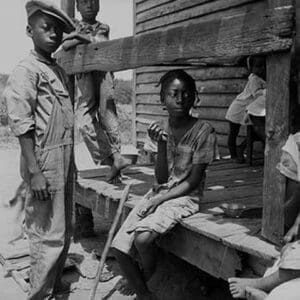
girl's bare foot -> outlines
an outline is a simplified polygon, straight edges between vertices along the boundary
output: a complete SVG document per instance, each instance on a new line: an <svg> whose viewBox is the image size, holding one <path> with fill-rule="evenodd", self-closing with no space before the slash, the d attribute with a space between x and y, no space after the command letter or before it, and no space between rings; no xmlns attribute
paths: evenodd
<svg viewBox="0 0 300 300"><path fill-rule="evenodd" d="M268 294L261 290L250 287L246 287L245 291L246 297L247 300L265 300L268 295Z"/></svg>
<svg viewBox="0 0 300 300"><path fill-rule="evenodd" d="M131 288L128 283L128 282L125 278L121 278L117 283L115 287L115 289L119 291L122 295L129 296L134 295L135 293Z"/></svg>
<svg viewBox="0 0 300 300"><path fill-rule="evenodd" d="M229 285L229 287L232 297L235 299L241 298L246 299L246 288L249 287L256 288L257 280L258 279L244 278L230 278L228 279Z"/></svg>

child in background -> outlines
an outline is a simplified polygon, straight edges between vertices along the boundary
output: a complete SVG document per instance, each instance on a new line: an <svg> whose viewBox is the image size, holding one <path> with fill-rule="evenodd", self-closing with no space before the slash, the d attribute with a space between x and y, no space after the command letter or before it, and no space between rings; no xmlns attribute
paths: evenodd
<svg viewBox="0 0 300 300"><path fill-rule="evenodd" d="M130 161L121 156L120 151L120 140L118 119L114 99L114 87L113 76L111 72L94 71L77 75L77 81L79 89L81 93L81 100L77 107L79 118L79 129L92 156L95 163L108 163L112 165L111 171L108 180L111 180L120 174L120 170L129 165ZM109 38L109 26L96 20L96 17L99 11L99 0L77 0L77 9L80 13L82 17L81 21L75 20L76 32L72 33L65 38L63 44L63 49L68 50L80 44L85 43L107 41Z"/></svg>
<svg viewBox="0 0 300 300"><path fill-rule="evenodd" d="M113 181L120 176L120 171L132 162L120 155L120 151L121 141L120 141L118 117L114 99L114 87L113 76L111 72L107 72L94 71L76 75L77 82L81 95L76 110L79 131L80 131L95 164L110 165L111 171L107 181ZM77 0L77 9L80 13L82 17L81 21L75 20L76 31L65 37L63 44L63 49L68 50L75 47L80 44L85 43L107 41L109 38L109 26L96 20L96 17L99 11L99 0ZM89 237L94 235L93 216L91 210L76 203L76 228L75 232L77 237Z"/></svg>
<svg viewBox="0 0 300 300"><path fill-rule="evenodd" d="M19 139L21 150L21 174L24 180L26 187L25 215L26 227L30 248L30 280L31 290L27 298L34 300L47 299L60 292L65 288L60 281L70 242L72 230L72 185L73 121L73 109L67 86L67 78L64 72L52 58L52 54L56 51L62 41L63 32L69 33L74 30L74 25L65 13L48 1L30 0L26 5L28 19L27 34L33 41L34 49L29 56L20 62L10 76L4 94L8 109L8 114L12 131Z"/></svg>
<svg viewBox="0 0 300 300"><path fill-rule="evenodd" d="M117 259L124 274L130 286L140 299L155 299L154 295L149 291L147 284L155 270L155 240L172 229L181 219L194 214L199 211L199 203L203 196L206 167L217 157L217 146L215 133L210 124L190 116L189 112L194 103L197 93L194 79L183 70L171 70L160 79L161 91L161 101L169 113L168 128L165 132L156 122L149 126L148 133L151 139L157 142L157 158L155 168L155 174L158 185L147 193L141 201L130 213L117 234L112 244L115 250ZM141 269L134 259L135 250L139 254L141 261Z"/></svg>
<svg viewBox="0 0 300 300"><path fill-rule="evenodd" d="M236 141L241 125L246 125L247 121L247 113L246 111L247 107L265 91L266 85L265 79L266 77L266 64L265 57L257 56L250 56L247 62L248 68L251 73L248 78L248 81L242 93L237 96L230 105L228 109L225 117L229 122L228 148L232 159L236 160L239 164L244 162L244 151L246 147L246 139L238 146L236 145Z"/></svg>

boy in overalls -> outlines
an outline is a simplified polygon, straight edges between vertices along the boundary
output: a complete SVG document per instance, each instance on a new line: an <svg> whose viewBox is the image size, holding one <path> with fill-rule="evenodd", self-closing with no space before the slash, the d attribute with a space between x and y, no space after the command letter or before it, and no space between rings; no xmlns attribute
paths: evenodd
<svg viewBox="0 0 300 300"><path fill-rule="evenodd" d="M74 30L73 23L65 13L48 1L32 0L26 3L26 9L28 18L27 35L32 39L34 47L29 56L20 62L10 76L4 94L7 105L11 129L18 138L21 146L21 172L27 188L25 207L26 228L29 240L31 261L30 276L31 290L27 299L47 299L60 292L62 287L60 280L70 243L71 231L72 201L73 112L72 105L67 86L67 78L64 72L52 58L52 54L57 50L62 40L63 32L69 33Z"/></svg>

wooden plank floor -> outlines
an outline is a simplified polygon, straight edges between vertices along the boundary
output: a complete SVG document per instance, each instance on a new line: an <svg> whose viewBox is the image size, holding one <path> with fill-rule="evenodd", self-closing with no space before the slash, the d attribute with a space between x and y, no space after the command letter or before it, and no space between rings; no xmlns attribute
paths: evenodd
<svg viewBox="0 0 300 300"><path fill-rule="evenodd" d="M181 226L177 226L174 231L167 235L161 242L162 247L202 269L214 276L226 279L230 276L235 276L234 272L241 269L241 262L235 251L244 253L271 263L279 253L276 247L260 238L261 222L262 193L263 175L263 160L256 159L251 167L244 164L237 164L227 160L216 161L208 168L204 198L201 204L199 213L182 221ZM127 206L127 212L134 206L149 189L154 181L154 174L153 167L147 166L134 166L125 172L123 183L119 185L112 185L105 182L105 175L103 171L91 170L82 172L78 182L79 184L76 190L76 202L91 208L96 212L109 218L113 217L124 186L128 181L132 184L130 196ZM244 203L254 214L246 214L238 219L227 218L218 207L223 203L233 203ZM200 260L199 254L206 257L212 255L212 251L214 252L212 260L214 263L208 264L206 260ZM219 270L216 269L216 264L219 264Z"/></svg>
<svg viewBox="0 0 300 300"><path fill-rule="evenodd" d="M208 169L207 172L206 184L203 203L201 203L200 210L218 206L224 202L228 203L230 202L243 203L250 207L262 207L262 180L263 168L261 160L256 160L254 166L250 167L244 164L240 164L232 163L227 160L221 160L213 163ZM120 199L124 185L129 182L131 183L131 195L127 205L131 207L149 190L154 182L154 171L152 166L133 166L125 172L122 184L116 185L109 184L104 180L107 173L107 169L86 170L81 172L79 176L76 201L81 203L86 206L92 207L96 205L96 202L108 200L112 201ZM97 212L101 214L101 207L104 207L98 203L97 208L100 208L100 212L95 208ZM91 197L94 198L93 201L89 201ZM107 202L106 207L110 205ZM95 195L92 197L93 192Z"/></svg>

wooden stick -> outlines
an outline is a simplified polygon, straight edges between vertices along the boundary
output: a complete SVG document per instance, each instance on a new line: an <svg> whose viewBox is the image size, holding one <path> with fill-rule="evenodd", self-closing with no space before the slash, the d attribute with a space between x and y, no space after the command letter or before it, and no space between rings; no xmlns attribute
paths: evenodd
<svg viewBox="0 0 300 300"><path fill-rule="evenodd" d="M4 258L0 254L0 262L2 265L5 271L10 276L11 276L20 287L23 291L23 292L28 293L30 289L30 287L29 285L20 274L18 271L14 270L9 270L8 266Z"/></svg>
<svg viewBox="0 0 300 300"><path fill-rule="evenodd" d="M97 288L106 259L108 252L112 242L115 231L119 222L120 217L126 200L127 200L129 194L130 184L127 184L125 188L122 195L115 217L109 232L108 238L105 245L104 250L101 256L101 259L98 266L96 277L93 283L92 289L89 298L89 300L94 300L95 298Z"/></svg>

